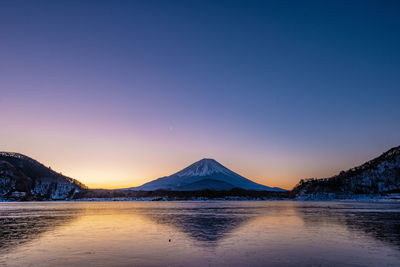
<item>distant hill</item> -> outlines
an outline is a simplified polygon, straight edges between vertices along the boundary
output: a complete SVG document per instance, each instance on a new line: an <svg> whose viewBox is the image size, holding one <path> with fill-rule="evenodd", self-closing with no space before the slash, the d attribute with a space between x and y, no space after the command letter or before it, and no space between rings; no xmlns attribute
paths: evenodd
<svg viewBox="0 0 400 267"><path fill-rule="evenodd" d="M391 193L400 193L400 145L389 150L380 156L358 167L353 168L349 170L340 172L339 174L330 178L318 179L302 179L292 191L292 196L301 199L347 199L356 198L362 196L374 196Z"/></svg>
<svg viewBox="0 0 400 267"><path fill-rule="evenodd" d="M35 160L19 153L4 152L0 152L0 198L15 199L35 200L50 199L55 200L72 198L76 194L82 190L87 189L87 187L78 181L74 179L65 176L52 170Z"/></svg>
<svg viewBox="0 0 400 267"><path fill-rule="evenodd" d="M205 199L222 199L227 197L236 199L279 199L292 198L303 200L351 199L367 196L380 196L392 193L400 193L400 146L389 150L380 156L362 165L340 173L330 178L317 179L313 178L303 179L290 191L275 187L270 187L256 183L228 169L213 159L203 159L174 174L154 180L138 187L116 190L109 190L89 189L83 184L76 180L56 172L33 159L18 153L0 152L0 199L23 200L60 200L78 198L127 198L138 199L143 198L189 200L194 198Z"/></svg>
<svg viewBox="0 0 400 267"><path fill-rule="evenodd" d="M246 190L287 191L283 189L275 187L270 187L256 183L228 169L213 159L203 159L196 162L184 169L172 175L154 180L138 187L129 188L129 190L144 191L164 190L183 191L214 190L229 190L234 188L238 188Z"/></svg>

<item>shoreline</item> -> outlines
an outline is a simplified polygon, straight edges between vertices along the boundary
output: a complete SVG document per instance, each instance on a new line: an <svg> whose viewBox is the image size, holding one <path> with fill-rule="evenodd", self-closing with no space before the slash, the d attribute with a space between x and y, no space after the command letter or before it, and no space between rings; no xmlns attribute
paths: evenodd
<svg viewBox="0 0 400 267"><path fill-rule="evenodd" d="M0 199L0 203L30 203L35 202L39 203L54 202L247 202L266 202L270 201L277 202L283 201L300 202L347 202L386 203L400 203L400 198L365 198L343 199L239 199L235 198L219 199L220 198L212 199L169 199L161 198L163 199L141 198L134 199L130 198L83 198L81 199L70 199L48 200L16 200Z"/></svg>

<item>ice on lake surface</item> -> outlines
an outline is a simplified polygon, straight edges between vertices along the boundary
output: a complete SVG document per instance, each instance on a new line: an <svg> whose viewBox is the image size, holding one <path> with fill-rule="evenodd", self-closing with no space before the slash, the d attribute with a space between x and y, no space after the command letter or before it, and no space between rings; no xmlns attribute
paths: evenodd
<svg viewBox="0 0 400 267"><path fill-rule="evenodd" d="M257 202L213 202L46 202L0 203L0 266L302 266L307 265L328 266L400 266L400 203L322 202L261 201Z"/></svg>

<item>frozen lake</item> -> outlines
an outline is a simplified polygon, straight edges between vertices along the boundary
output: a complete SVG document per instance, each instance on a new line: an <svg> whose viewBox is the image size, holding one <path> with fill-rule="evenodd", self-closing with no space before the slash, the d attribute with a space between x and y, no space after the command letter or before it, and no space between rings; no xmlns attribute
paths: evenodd
<svg viewBox="0 0 400 267"><path fill-rule="evenodd" d="M299 266L307 265L328 266L400 266L400 204L392 203L320 202L266 201L252 202L241 202L46 202L0 203L0 265L11 266L209 266Z"/></svg>

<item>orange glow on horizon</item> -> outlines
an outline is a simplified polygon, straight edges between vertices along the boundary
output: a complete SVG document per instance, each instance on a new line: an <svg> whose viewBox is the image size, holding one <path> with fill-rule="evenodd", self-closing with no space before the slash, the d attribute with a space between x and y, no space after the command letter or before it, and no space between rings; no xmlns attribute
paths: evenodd
<svg viewBox="0 0 400 267"><path fill-rule="evenodd" d="M0 133L0 140L7 140L7 144L1 147L1 151L12 151L24 154L65 175L78 180L91 188L113 189L135 187L161 177L168 176L203 158L213 158L229 169L255 182L271 187L278 187L290 190L303 178L315 177L320 178L329 177L379 155L384 149L379 148L377 153L355 157L350 154L345 157L334 154L327 154L323 151L320 153L308 154L304 157L305 152L285 147L273 147L266 149L251 145L241 144L247 149L245 154L241 147L236 147L227 139L218 141L219 146L214 146L199 138L199 143L194 143L189 139L175 137L167 142L157 138L123 134L119 135L108 133L97 135L91 130L87 130L83 128L81 132L65 131L50 129L37 129L26 135L16 127L15 131Z"/></svg>

